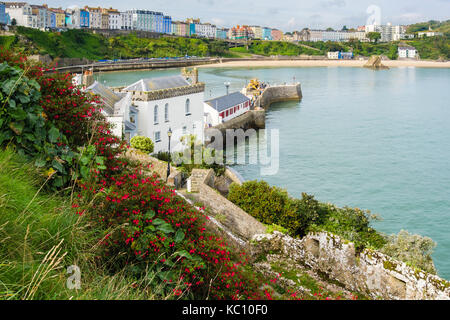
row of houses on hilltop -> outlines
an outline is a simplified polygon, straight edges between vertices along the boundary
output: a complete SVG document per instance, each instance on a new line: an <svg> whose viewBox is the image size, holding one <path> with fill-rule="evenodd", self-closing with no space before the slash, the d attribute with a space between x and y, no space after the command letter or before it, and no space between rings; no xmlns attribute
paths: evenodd
<svg viewBox="0 0 450 320"><path fill-rule="evenodd" d="M26 27L44 29L86 29L131 30L144 31L188 37L194 36L207 38L228 39L248 39L281 40L283 33L278 30L265 27L254 26L250 27L244 26L239 26L232 28L222 28L207 22L201 22L200 19L189 18L184 21L174 21L172 17L161 12L137 9L121 11L113 8L91 7L87 6L83 7L73 6L66 9L49 7L45 4L41 5L35 5L24 2L10 2L4 3L0 2L0 23L7 24L15 24ZM3 8L5 16L1 14Z"/></svg>

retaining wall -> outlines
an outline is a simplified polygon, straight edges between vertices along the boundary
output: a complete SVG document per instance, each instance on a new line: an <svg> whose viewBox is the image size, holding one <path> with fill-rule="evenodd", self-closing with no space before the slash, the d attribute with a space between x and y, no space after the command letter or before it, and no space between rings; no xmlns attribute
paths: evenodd
<svg viewBox="0 0 450 320"><path fill-rule="evenodd" d="M321 272L332 280L337 281L349 290L360 292L375 299L379 298L389 300L450 300L450 283L434 275L429 274L423 271L416 270L379 252L366 249L357 256L354 244L344 240L337 236L324 232L312 233L300 240L288 236L278 232L273 234L255 235L251 243L254 249L254 255L263 252L277 251L283 256L302 264L306 265L316 272Z"/></svg>
<svg viewBox="0 0 450 320"><path fill-rule="evenodd" d="M257 234L264 233L266 229L264 225L231 202L225 198L213 188L215 175L213 170L193 169L190 177L191 183L191 192L195 193L194 195L197 200L205 205L212 210L212 215L225 227L240 238L248 241Z"/></svg>

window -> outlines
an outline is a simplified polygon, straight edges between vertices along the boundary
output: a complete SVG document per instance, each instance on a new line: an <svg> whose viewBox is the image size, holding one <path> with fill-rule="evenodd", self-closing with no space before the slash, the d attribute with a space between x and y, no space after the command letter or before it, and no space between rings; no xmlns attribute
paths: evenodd
<svg viewBox="0 0 450 320"><path fill-rule="evenodd" d="M158 124L158 105L155 105L154 110L154 124Z"/></svg>
<svg viewBox="0 0 450 320"><path fill-rule="evenodd" d="M188 99L186 100L185 109L185 113L186 115L190 115L191 114L190 111L190 99Z"/></svg>
<svg viewBox="0 0 450 320"><path fill-rule="evenodd" d="M161 140L161 138L160 131L158 131L154 133L154 138L155 142L160 142Z"/></svg>
<svg viewBox="0 0 450 320"><path fill-rule="evenodd" d="M169 122L169 105L167 102L165 105L165 122Z"/></svg>
<svg viewBox="0 0 450 320"><path fill-rule="evenodd" d="M183 131L183 135L187 134L187 128L185 125L182 129Z"/></svg>

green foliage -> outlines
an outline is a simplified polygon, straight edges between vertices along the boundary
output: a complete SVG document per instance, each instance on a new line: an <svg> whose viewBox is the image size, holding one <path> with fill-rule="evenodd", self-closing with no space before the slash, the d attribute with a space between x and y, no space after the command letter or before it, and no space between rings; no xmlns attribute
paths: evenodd
<svg viewBox="0 0 450 320"><path fill-rule="evenodd" d="M372 41L376 43L381 39L381 33L377 32L369 32L367 35L368 38Z"/></svg>
<svg viewBox="0 0 450 320"><path fill-rule="evenodd" d="M184 150L181 152L177 152L172 155L173 162L185 175L190 176L193 169L214 169L216 176L220 176L224 174L226 170L225 166L223 164L223 152L210 148L206 148L202 143L198 141L196 135L187 135L180 138L184 146Z"/></svg>
<svg viewBox="0 0 450 320"><path fill-rule="evenodd" d="M285 190L276 187L272 187L264 181L248 181L241 185L231 184L228 199L240 207L245 211L263 223L270 225L275 224L287 229L292 236L305 236L309 231L320 230L325 230L343 237L343 238L354 242L359 249L367 247L381 248L385 243L385 237L370 227L370 223L375 217L368 212L359 209L345 208L337 208L331 205L323 204L313 198L315 197L303 193L301 199L291 198Z"/></svg>
<svg viewBox="0 0 450 320"><path fill-rule="evenodd" d="M430 21L413 24L409 26L408 25L407 33L416 33L422 31L428 31L431 27L431 30L439 32L448 33L450 33L450 20L439 22L441 21L431 20Z"/></svg>
<svg viewBox="0 0 450 320"><path fill-rule="evenodd" d="M152 140L150 138L143 136L136 136L131 139L130 143L132 147L148 154L153 152L154 148L154 144Z"/></svg>
<svg viewBox="0 0 450 320"><path fill-rule="evenodd" d="M120 273L112 275L92 262L102 231L92 226L87 219L75 215L67 198L39 191L41 181L35 168L27 159L8 150L0 152L0 239L0 300L38 299L43 300L66 299L154 299L152 292L133 289L129 284L137 280ZM66 267L75 264L81 268L81 290L69 290L66 286ZM61 260L56 264L42 264L45 255L56 246L61 249L56 258ZM46 274L43 270L44 265L50 271Z"/></svg>
<svg viewBox="0 0 450 320"><path fill-rule="evenodd" d="M23 42L23 46L27 47L29 53L48 54L54 58L58 57L77 58L85 58L93 60L107 59L130 58L152 57L156 58L171 57L179 57L187 55L203 57L208 56L225 56L229 54L227 42L216 40L176 37L163 37L155 39L149 38L140 38L134 33L123 35L110 37L106 37L100 34L95 34L87 30L69 30L62 32L46 32L35 29L21 27L17 27L17 31L19 35L26 38L32 45Z"/></svg>
<svg viewBox="0 0 450 320"><path fill-rule="evenodd" d="M69 174L73 159L75 155L70 149L64 148L63 144L67 142L65 136L50 122L44 118L45 114L43 109L40 104L40 86L35 80L31 80L26 77L23 70L17 67L11 67L5 62L0 65L0 146L4 147L8 145L14 147L18 153L32 158L36 167L46 169L48 175L53 177L51 184L55 187L61 187L70 180Z"/></svg>
<svg viewBox="0 0 450 320"><path fill-rule="evenodd" d="M276 41L261 41L255 40L250 43L248 50L244 51L243 48L239 52L248 52L254 54L266 56L276 55L291 56L295 56L304 54L307 55L323 55L323 53L318 51L314 50L288 42Z"/></svg>
<svg viewBox="0 0 450 320"><path fill-rule="evenodd" d="M322 209L326 212L322 223L316 225L313 229L327 231L340 236L345 239L354 242L357 250L359 251L367 247L375 249L380 249L385 245L386 241L385 236L374 229L370 225L373 220L379 219L376 215L372 215L370 211L362 210L358 208L348 208L350 207L338 208L334 205L326 204L321 204Z"/></svg>
<svg viewBox="0 0 450 320"><path fill-rule="evenodd" d="M382 248L382 252L396 259L403 261L412 266L436 275L436 270L431 256L436 243L431 238L418 235L413 235L404 230L402 230L396 235L389 236L387 244Z"/></svg>
<svg viewBox="0 0 450 320"><path fill-rule="evenodd" d="M438 59L442 59L446 60L450 59L450 34L449 36L433 37L417 39L405 41L408 45L414 46L418 51L421 59L431 59L435 60Z"/></svg>

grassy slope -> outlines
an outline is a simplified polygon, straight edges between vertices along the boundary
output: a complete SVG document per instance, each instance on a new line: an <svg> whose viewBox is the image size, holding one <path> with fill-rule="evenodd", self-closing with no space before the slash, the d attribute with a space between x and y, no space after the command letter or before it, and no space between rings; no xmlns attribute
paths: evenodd
<svg viewBox="0 0 450 320"><path fill-rule="evenodd" d="M109 275L99 266L95 266L95 252L99 231L91 229L85 218L75 215L69 204L69 199L46 194L39 190L39 181L33 169L21 158L9 151L0 151L0 300L9 299L143 299L152 298L151 294L136 291L130 287L134 280L122 274ZM67 290L66 285L66 268L74 263L81 268L81 290ZM46 254L56 248L53 262L42 263Z"/></svg>

